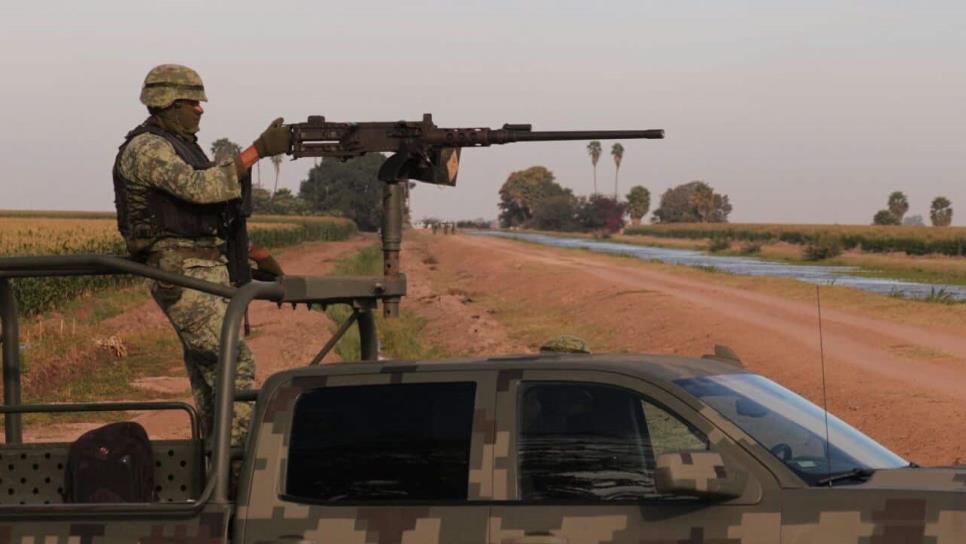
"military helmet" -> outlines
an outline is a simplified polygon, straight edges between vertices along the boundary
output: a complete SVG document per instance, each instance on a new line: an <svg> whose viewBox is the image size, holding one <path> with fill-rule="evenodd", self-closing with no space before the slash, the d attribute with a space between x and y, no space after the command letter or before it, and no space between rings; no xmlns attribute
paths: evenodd
<svg viewBox="0 0 966 544"><path fill-rule="evenodd" d="M147 107L166 108L179 99L188 100L207 101L203 84L199 75L192 69L186 66L174 64L165 64L154 67L147 75L141 90L140 101Z"/></svg>
<svg viewBox="0 0 966 544"><path fill-rule="evenodd" d="M588 346L583 340L577 337L569 335L560 335L548 339L540 348L540 352L576 353L590 353Z"/></svg>

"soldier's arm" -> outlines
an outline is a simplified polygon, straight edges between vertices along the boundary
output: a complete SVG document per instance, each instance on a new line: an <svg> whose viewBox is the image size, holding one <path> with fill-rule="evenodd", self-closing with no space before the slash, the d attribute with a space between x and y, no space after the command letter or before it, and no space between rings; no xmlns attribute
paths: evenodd
<svg viewBox="0 0 966 544"><path fill-rule="evenodd" d="M180 199L197 204L209 204L241 198L241 187L234 162L229 161L204 169L196 169L182 160L177 154L171 144L160 137L146 134L133 139L126 149L120 165L123 173L128 179L161 189Z"/></svg>

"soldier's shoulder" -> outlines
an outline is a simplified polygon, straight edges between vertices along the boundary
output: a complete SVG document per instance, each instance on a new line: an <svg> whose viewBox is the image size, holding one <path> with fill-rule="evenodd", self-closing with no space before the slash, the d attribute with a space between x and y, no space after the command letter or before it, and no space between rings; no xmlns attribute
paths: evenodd
<svg viewBox="0 0 966 544"><path fill-rule="evenodd" d="M128 156L144 154L167 154L175 152L172 144L163 137L149 132L144 132L134 137L127 145L122 156L126 155Z"/></svg>
<svg viewBox="0 0 966 544"><path fill-rule="evenodd" d="M131 139L118 158L118 165L123 176L130 181L137 183L147 169L150 169L159 162L169 162L176 153L170 142L155 134L145 132Z"/></svg>

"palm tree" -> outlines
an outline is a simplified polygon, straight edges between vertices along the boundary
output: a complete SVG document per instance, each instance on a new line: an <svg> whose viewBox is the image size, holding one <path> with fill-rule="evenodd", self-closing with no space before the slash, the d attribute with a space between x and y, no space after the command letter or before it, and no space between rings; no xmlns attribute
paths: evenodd
<svg viewBox="0 0 966 544"><path fill-rule="evenodd" d="M618 199L618 182L619 170L624 152L624 147L619 143L614 143L611 150L611 153L614 159L616 167L615 174L615 186L614 197L615 203Z"/></svg>
<svg viewBox="0 0 966 544"><path fill-rule="evenodd" d="M898 224L902 223L905 214L909 208L909 203L907 197L900 191L893 191L888 198L888 210L896 217Z"/></svg>
<svg viewBox="0 0 966 544"><path fill-rule="evenodd" d="M271 161L273 165L275 173L275 182L272 194L273 200L276 192L277 192L281 164L282 164L282 154L271 156Z"/></svg>
<svg viewBox="0 0 966 544"><path fill-rule="evenodd" d="M594 194L597 194L597 182L596 167L602 152L602 147L600 142L595 140L588 143L587 148L588 154L590 155L592 162L594 174Z"/></svg>
<svg viewBox="0 0 966 544"><path fill-rule="evenodd" d="M930 214L930 218L933 225L939 227L945 227L951 224L953 213L950 200L942 195L934 199L931 204Z"/></svg>

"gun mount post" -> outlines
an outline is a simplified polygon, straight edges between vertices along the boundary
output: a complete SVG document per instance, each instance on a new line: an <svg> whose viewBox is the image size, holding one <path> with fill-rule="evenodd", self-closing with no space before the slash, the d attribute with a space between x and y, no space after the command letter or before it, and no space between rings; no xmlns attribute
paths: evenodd
<svg viewBox="0 0 966 544"><path fill-rule="evenodd" d="M9 279L0 277L0 325L2 332L0 336L2 343L3 383L4 405L8 407L15 407L21 405L21 365L19 347L18 311L16 302ZM4 413L5 444L22 444L22 417L20 413Z"/></svg>
<svg viewBox="0 0 966 544"><path fill-rule="evenodd" d="M382 229L383 273L385 277L398 277L400 270L399 254L401 249L403 213L403 192L408 179L399 179L384 184ZM383 311L385 317L399 317L399 298L383 300Z"/></svg>
<svg viewBox="0 0 966 544"><path fill-rule="evenodd" d="M364 361L378 361L378 337L374 317L370 309L364 309L359 311L357 322L360 339L360 359ZM398 300L396 303L398 308Z"/></svg>

